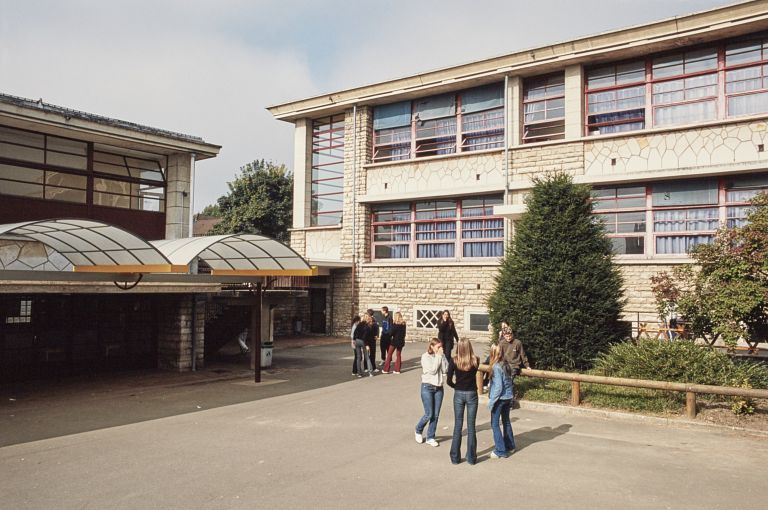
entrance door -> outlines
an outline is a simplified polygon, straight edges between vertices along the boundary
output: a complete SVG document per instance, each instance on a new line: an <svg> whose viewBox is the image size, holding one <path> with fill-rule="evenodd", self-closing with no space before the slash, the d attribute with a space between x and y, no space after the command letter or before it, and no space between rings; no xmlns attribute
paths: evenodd
<svg viewBox="0 0 768 510"><path fill-rule="evenodd" d="M309 288L310 308L310 332L325 334L326 332L326 289L322 288Z"/></svg>

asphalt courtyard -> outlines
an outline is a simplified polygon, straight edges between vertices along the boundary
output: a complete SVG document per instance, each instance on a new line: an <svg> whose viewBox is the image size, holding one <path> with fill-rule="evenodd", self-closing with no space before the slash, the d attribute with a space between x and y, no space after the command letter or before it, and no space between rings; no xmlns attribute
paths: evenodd
<svg viewBox="0 0 768 510"><path fill-rule="evenodd" d="M236 355L197 374L135 372L77 380L0 387L0 508L16 509L335 508L446 508L765 509L768 499L768 438L704 427L688 428L517 408L512 415L518 450L509 459L489 459L492 441L487 408L482 404L478 416L478 464L451 465L448 454L453 423L451 390L447 388L438 429L439 448L415 443L412 430L422 412L417 361L424 344L407 344L404 373L357 379L350 378L351 349L344 343L276 350L274 368L265 373L263 384L257 385Z"/></svg>

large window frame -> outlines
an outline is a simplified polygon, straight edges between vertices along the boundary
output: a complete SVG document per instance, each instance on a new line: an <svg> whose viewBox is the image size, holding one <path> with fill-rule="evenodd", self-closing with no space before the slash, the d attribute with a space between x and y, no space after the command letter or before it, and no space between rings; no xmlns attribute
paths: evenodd
<svg viewBox="0 0 768 510"><path fill-rule="evenodd" d="M523 85L523 143L531 143L565 139L565 76L563 71L559 72L525 79Z"/></svg>
<svg viewBox="0 0 768 510"><path fill-rule="evenodd" d="M501 82L460 91L374 107L373 144L372 162L392 162L420 158L503 148L505 124L504 89Z"/></svg>
<svg viewBox="0 0 768 510"><path fill-rule="evenodd" d="M344 114L340 114L312 120L312 153L310 203L310 226L333 226L341 224L343 215L344 181L344 156L345 118Z"/></svg>
<svg viewBox="0 0 768 510"><path fill-rule="evenodd" d="M768 192L768 174L741 174L717 178L665 181L652 184L627 184L593 188L593 215L606 226L606 234L614 246L614 253L619 257L653 257L676 258L687 257L690 250L698 244L713 242L718 227L736 227L745 225L750 199L760 192ZM643 244L642 252L636 250Z"/></svg>
<svg viewBox="0 0 768 510"><path fill-rule="evenodd" d="M650 128L664 128L720 120L733 119L753 115L768 114L768 33L758 33L739 38L651 55L643 59L613 62L585 67L584 94L586 106L584 114L584 136L591 136L643 130ZM645 76L641 79L639 73L633 74L633 79L620 84L621 66L634 65L639 67L642 62L645 66ZM639 93L642 87L645 92L643 100ZM629 104L624 108L618 105L622 101ZM622 92L630 95L620 98Z"/></svg>
<svg viewBox="0 0 768 510"><path fill-rule="evenodd" d="M371 212L371 261L391 261L415 262L473 260L496 260L503 256L504 244L504 234L503 217L493 216L493 206L504 202L500 194L477 197L374 205Z"/></svg>
<svg viewBox="0 0 768 510"><path fill-rule="evenodd" d="M25 199L63 202L88 206L101 206L161 213L165 213L167 183L165 173L168 158L159 155L154 160L132 150L121 154L119 148L74 139L0 125L0 195L17 197ZM121 197L111 203L102 203L96 183L107 180L113 183L114 195ZM111 169L102 168L97 154L103 154L111 159Z"/></svg>

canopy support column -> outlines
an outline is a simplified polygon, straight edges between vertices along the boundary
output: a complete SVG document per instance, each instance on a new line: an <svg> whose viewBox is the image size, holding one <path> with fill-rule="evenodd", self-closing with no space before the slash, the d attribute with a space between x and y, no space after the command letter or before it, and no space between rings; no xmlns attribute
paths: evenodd
<svg viewBox="0 0 768 510"><path fill-rule="evenodd" d="M261 383L261 358L262 336L261 327L262 317L262 282L257 282L256 301L251 310L250 344L252 345L251 367L254 371L254 383Z"/></svg>

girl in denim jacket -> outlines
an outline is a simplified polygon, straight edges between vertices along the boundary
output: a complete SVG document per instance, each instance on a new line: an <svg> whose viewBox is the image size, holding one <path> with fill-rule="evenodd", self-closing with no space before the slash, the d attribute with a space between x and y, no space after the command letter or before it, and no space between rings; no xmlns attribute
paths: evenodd
<svg viewBox="0 0 768 510"><path fill-rule="evenodd" d="M491 454L491 458L506 458L515 450L515 442L510 420L510 412L513 396L513 389L512 368L504 358L498 345L493 345L491 351L489 372L491 377L490 382L488 407L491 412L491 426L494 438L495 448Z"/></svg>

